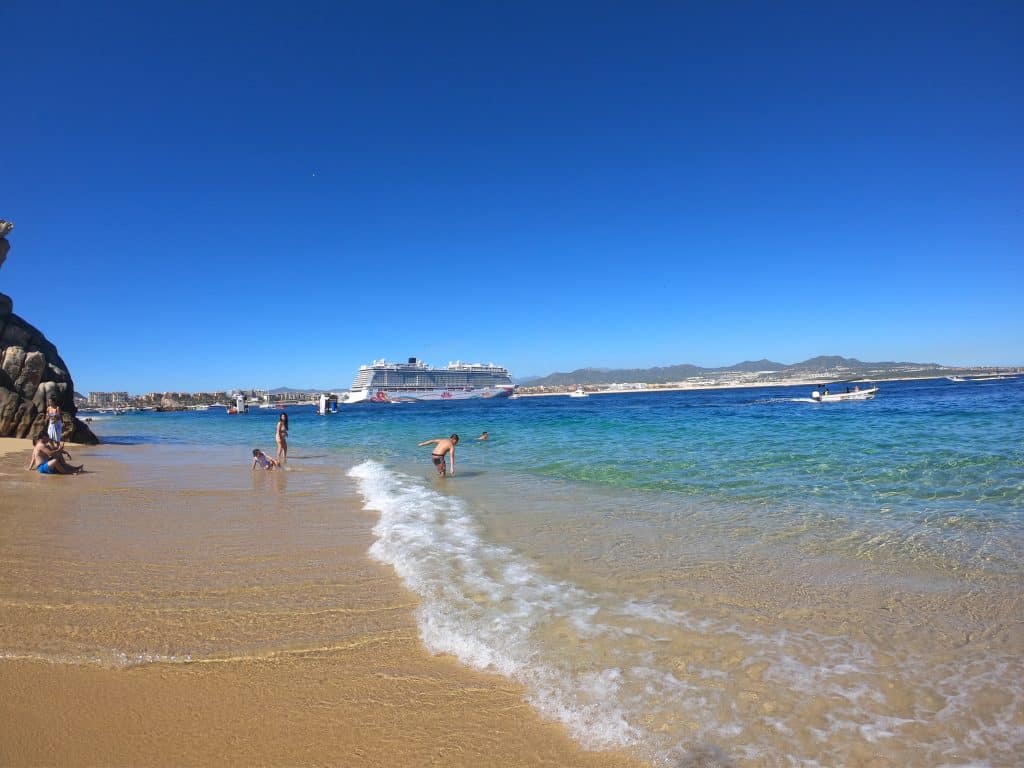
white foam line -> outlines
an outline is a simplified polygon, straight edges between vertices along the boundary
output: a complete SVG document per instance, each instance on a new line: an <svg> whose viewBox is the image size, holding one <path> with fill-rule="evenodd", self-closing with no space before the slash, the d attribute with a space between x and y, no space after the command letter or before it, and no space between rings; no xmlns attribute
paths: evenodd
<svg viewBox="0 0 1024 768"><path fill-rule="evenodd" d="M352 469L368 508L381 514L373 533L378 537L369 552L372 556L393 566L404 583L422 598L417 618L422 640L431 652L451 654L473 668L495 671L525 684L532 704L544 714L563 723L578 740L592 748L627 746L638 742L642 730L628 722L616 695L622 684L622 671L616 668L571 669L569 663L545 660L539 652L538 634L554 620L564 620L588 634L598 631L591 620L598 610L594 597L570 584L547 581L509 549L482 542L461 500L429 491L410 478L390 471L373 462L366 462Z"/></svg>
<svg viewBox="0 0 1024 768"><path fill-rule="evenodd" d="M688 666L689 682L654 664L665 639L679 638L682 631L704 636L734 635L748 650L742 669L763 662L765 680L809 696L829 695L835 705L828 717L828 731L817 730L818 743L827 743L830 733L854 733L871 744L898 736L903 726L970 715L971 691L993 680L1012 681L1021 664L1013 658L994 671L989 660L980 659L977 669L948 669L942 677L909 656L901 665L901 674L916 685L934 684L947 703L939 713L915 712L912 719L888 713L881 687L891 671L879 668L870 646L845 637L825 636L811 631L762 633L649 602L592 594L570 583L550 581L512 549L484 542L469 511L459 498L434 492L421 481L368 461L351 469L367 508L380 514L370 555L392 566L405 584L422 598L416 617L422 641L431 652L451 654L470 667L498 672L525 685L530 703L546 716L563 723L575 738L589 748L635 746L657 763L677 762L684 750L682 740L737 739L744 732L740 711L721 682L736 672L721 667L714 657ZM1024 685L1013 685L1010 705L975 732L1010 755L1024 744L1024 736L1013 720L1024 700ZM650 733L642 723L660 715L689 725L673 735ZM760 721L782 740L794 732L793 724L766 716ZM778 743L734 744L739 754L766 754L780 748ZM784 755L794 765L816 766L811 756ZM946 755L966 746L949 737ZM790 742L794 750L800 749L797 735ZM712 712L719 712L719 722L710 722ZM553 643L546 639L554 632L560 637Z"/></svg>
<svg viewBox="0 0 1024 768"><path fill-rule="evenodd" d="M15 661L38 661L55 664L72 664L95 665L119 668L127 668L158 663L177 664L186 664L195 661L191 654L181 655L171 655L148 653L128 653L117 650L97 653L76 655L72 654L63 655L34 652L4 651L0 650L0 660Z"/></svg>

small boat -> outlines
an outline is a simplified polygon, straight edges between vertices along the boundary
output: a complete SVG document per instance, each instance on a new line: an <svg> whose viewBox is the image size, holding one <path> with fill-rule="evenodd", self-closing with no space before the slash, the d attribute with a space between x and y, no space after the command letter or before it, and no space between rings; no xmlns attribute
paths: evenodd
<svg viewBox="0 0 1024 768"><path fill-rule="evenodd" d="M961 383L969 381L969 379L959 376L947 376L946 378L952 382Z"/></svg>
<svg viewBox="0 0 1024 768"><path fill-rule="evenodd" d="M580 385L575 391L569 393L569 397L577 398L588 397L588 393L584 391Z"/></svg>
<svg viewBox="0 0 1024 768"><path fill-rule="evenodd" d="M830 393L827 388L820 392L817 389L810 394L811 399L817 402L837 402L873 399L878 390L877 386L862 390L858 388L844 392Z"/></svg>
<svg viewBox="0 0 1024 768"><path fill-rule="evenodd" d="M333 394L322 394L317 405L317 414L323 416L335 414L339 414L339 400L337 396Z"/></svg>

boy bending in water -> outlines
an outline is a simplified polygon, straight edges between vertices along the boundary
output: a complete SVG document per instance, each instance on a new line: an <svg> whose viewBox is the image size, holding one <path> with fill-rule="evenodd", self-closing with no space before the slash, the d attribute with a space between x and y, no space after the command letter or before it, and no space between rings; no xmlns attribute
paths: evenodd
<svg viewBox="0 0 1024 768"><path fill-rule="evenodd" d="M445 438L428 440L418 443L420 447L432 444L436 444L432 452L432 461L441 477L444 477L446 473L446 456L450 455L451 463L451 467L450 476L454 476L455 468L455 446L459 443L459 438L458 434L452 434L449 438Z"/></svg>

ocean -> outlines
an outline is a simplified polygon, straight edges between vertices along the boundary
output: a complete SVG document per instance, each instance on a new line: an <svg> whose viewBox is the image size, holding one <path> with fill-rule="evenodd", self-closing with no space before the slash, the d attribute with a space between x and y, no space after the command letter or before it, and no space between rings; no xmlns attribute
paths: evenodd
<svg viewBox="0 0 1024 768"><path fill-rule="evenodd" d="M343 407L338 415L319 417L309 408L289 408L291 467L331 464L345 468L349 492L378 517L370 556L393 567L405 586L419 597L416 624L426 648L522 683L530 704L588 748L626 747L656 765L683 765L700 747L720 756L723 764L818 766L854 765L997 766L1020 764L1024 739L1024 379L955 383L944 380L883 382L875 401L815 404L804 386ZM160 443L237 450L239 466L248 466L253 446L273 454L276 409L229 417L220 411L94 417L95 432L111 443ZM439 479L418 441L460 433L455 478Z"/></svg>

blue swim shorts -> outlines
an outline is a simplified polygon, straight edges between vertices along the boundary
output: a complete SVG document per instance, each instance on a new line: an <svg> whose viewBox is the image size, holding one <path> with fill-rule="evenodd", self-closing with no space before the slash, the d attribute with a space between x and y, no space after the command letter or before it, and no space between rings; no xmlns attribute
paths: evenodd
<svg viewBox="0 0 1024 768"><path fill-rule="evenodd" d="M56 474L50 467L50 460L41 464L37 469L38 473L43 474Z"/></svg>

